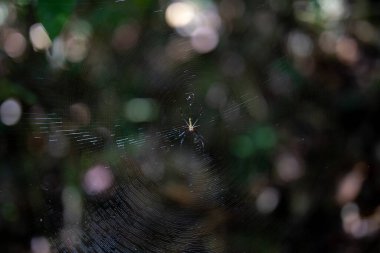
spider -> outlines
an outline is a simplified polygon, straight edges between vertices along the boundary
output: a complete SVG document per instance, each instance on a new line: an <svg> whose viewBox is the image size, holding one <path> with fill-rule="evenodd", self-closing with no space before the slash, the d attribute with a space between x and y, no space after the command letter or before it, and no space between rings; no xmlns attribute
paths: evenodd
<svg viewBox="0 0 380 253"><path fill-rule="evenodd" d="M185 128L179 135L179 138L181 138L180 145L181 147L187 135L193 135L195 136L194 141L194 143L200 143L202 147L202 151L204 148L204 140L203 136L198 133L196 129L200 125L196 125L198 121L198 119L196 119L193 123L193 118L189 116L187 121L183 116L182 110L181 109L181 114L186 125L182 126Z"/></svg>

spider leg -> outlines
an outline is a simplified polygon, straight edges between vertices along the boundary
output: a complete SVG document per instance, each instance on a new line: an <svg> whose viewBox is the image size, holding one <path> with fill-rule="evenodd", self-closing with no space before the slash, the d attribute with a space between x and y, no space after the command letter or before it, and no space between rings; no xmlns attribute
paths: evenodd
<svg viewBox="0 0 380 253"><path fill-rule="evenodd" d="M185 118L182 108L181 106L180 108L180 113L183 120L187 126L188 127L189 127L189 123Z"/></svg>
<svg viewBox="0 0 380 253"><path fill-rule="evenodd" d="M182 132L179 136L181 137L180 145L182 148L182 145L186 137L186 131Z"/></svg>
<svg viewBox="0 0 380 253"><path fill-rule="evenodd" d="M202 152L204 149L204 139L202 135L201 135L196 131L194 131L194 135L195 134L197 139L198 139L202 146Z"/></svg>

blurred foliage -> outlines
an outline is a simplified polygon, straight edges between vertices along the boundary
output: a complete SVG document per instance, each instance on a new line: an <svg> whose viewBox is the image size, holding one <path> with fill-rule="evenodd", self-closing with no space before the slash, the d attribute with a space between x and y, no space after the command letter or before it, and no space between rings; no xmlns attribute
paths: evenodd
<svg viewBox="0 0 380 253"><path fill-rule="evenodd" d="M132 0L61 0L17 1L0 2L0 248L7 252L53 252L40 250L46 244L60 252L115 252L117 247L140 252L150 251L189 252L378 252L380 224L379 216L380 110L380 33L377 1L315 0L258 0L182 1L194 4L196 21L188 27L174 27L173 22L184 22L185 13L170 23L166 12L172 1ZM205 148L183 122L198 119L196 131L204 138ZM103 192L92 193L108 180L113 184ZM23 110L21 118L12 123L19 107ZM102 249L94 249L98 242L105 242Z"/></svg>
<svg viewBox="0 0 380 253"><path fill-rule="evenodd" d="M43 25L49 34L50 38L54 39L58 35L59 35L62 29L67 22L70 16L74 9L76 2L75 0L61 1L39 0L37 4L37 13L38 19Z"/></svg>

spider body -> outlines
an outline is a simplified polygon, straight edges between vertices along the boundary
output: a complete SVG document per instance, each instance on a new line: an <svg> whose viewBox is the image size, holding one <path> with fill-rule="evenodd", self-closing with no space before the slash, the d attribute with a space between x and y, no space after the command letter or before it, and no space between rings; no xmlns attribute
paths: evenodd
<svg viewBox="0 0 380 253"><path fill-rule="evenodd" d="M193 125L192 120L190 116L188 122L185 120L186 125L187 125L189 133L190 132L194 132L196 126L197 128L198 126L194 125L198 122L196 121Z"/></svg>
<svg viewBox="0 0 380 253"><path fill-rule="evenodd" d="M186 125L182 127L186 128L179 134L180 139L181 137L180 145L182 146L183 143L187 135L191 135L195 136L194 138L194 142L197 143L199 142L201 145L203 150L204 148L204 140L202 136L197 132L196 128L200 126L195 124L199 121L198 120L197 118L194 122L194 124L191 117L189 117L188 120L184 119L184 121Z"/></svg>

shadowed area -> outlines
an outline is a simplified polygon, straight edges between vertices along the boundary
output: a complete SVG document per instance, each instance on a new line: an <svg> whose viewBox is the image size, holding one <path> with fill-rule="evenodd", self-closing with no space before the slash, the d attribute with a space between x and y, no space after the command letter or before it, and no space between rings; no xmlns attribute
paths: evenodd
<svg viewBox="0 0 380 253"><path fill-rule="evenodd" d="M320 0L217 0L114 0L38 0L0 1L0 250L11 253L102 252L342 252L358 253L378 252L380 227L379 172L380 153L379 24L379 5L376 1Z"/></svg>

